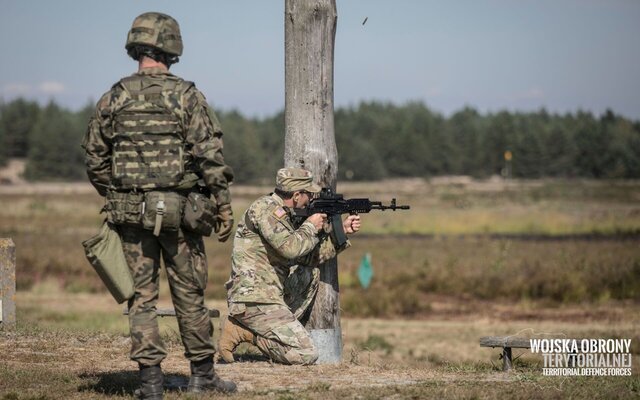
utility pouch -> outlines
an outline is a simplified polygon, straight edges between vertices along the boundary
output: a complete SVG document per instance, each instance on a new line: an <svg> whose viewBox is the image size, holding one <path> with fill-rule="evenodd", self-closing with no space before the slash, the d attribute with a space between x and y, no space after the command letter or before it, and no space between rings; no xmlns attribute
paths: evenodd
<svg viewBox="0 0 640 400"><path fill-rule="evenodd" d="M122 303L134 296L134 283L124 253L120 237L114 226L110 223L105 221L98 235L82 242L85 252L86 257L114 298L118 303Z"/></svg>
<svg viewBox="0 0 640 400"><path fill-rule="evenodd" d="M153 230L154 236L159 236L161 231L177 231L180 226L184 206L185 198L176 192L152 191L144 193L144 207L142 218L142 224L144 229Z"/></svg>
<svg viewBox="0 0 640 400"><path fill-rule="evenodd" d="M210 236L214 229L217 218L217 206L215 200L212 199L204 194L196 192L191 192L187 197L182 224L183 228L204 236Z"/></svg>
<svg viewBox="0 0 640 400"><path fill-rule="evenodd" d="M108 191L106 197L106 209L108 221L117 225L140 225L142 217L142 213L144 198L142 193L130 192L124 192Z"/></svg>

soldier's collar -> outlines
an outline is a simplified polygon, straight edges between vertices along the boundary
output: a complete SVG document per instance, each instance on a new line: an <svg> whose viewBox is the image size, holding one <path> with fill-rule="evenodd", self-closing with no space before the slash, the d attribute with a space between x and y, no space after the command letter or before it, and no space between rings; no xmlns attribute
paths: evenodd
<svg viewBox="0 0 640 400"><path fill-rule="evenodd" d="M284 202L282 198L275 193L272 193L271 196L274 200L279 206L284 207Z"/></svg>
<svg viewBox="0 0 640 400"><path fill-rule="evenodd" d="M158 67L150 67L146 68L143 68L138 71L137 74L142 75L173 75L168 71Z"/></svg>

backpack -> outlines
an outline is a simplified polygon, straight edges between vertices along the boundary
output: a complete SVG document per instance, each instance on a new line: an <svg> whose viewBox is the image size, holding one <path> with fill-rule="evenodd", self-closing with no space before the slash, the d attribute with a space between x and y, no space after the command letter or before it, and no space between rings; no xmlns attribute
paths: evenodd
<svg viewBox="0 0 640 400"><path fill-rule="evenodd" d="M185 149L184 136L184 93L194 84L171 75L160 77L144 75L133 75L119 81L114 87L121 87L120 96L114 101L116 106L112 114L112 185L117 190L149 190L176 187L181 181L185 172L184 153Z"/></svg>

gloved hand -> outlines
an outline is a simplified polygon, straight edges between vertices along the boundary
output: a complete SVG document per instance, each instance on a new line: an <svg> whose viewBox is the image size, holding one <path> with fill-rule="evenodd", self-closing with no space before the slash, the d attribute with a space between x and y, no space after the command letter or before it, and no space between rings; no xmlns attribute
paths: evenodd
<svg viewBox="0 0 640 400"><path fill-rule="evenodd" d="M218 207L218 213L217 217L215 230L217 234L219 242L224 242L228 239L232 232L234 224L233 214L232 209L230 204L226 204Z"/></svg>

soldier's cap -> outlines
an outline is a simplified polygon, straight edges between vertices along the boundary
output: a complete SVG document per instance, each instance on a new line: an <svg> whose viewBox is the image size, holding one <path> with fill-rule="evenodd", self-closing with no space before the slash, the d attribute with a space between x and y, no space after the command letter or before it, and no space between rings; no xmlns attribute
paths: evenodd
<svg viewBox="0 0 640 400"><path fill-rule="evenodd" d="M276 189L286 192L306 191L313 193L317 193L321 191L321 187L318 185L313 183L313 176L311 172L305 169L299 168L283 168L278 170L276 178Z"/></svg>

